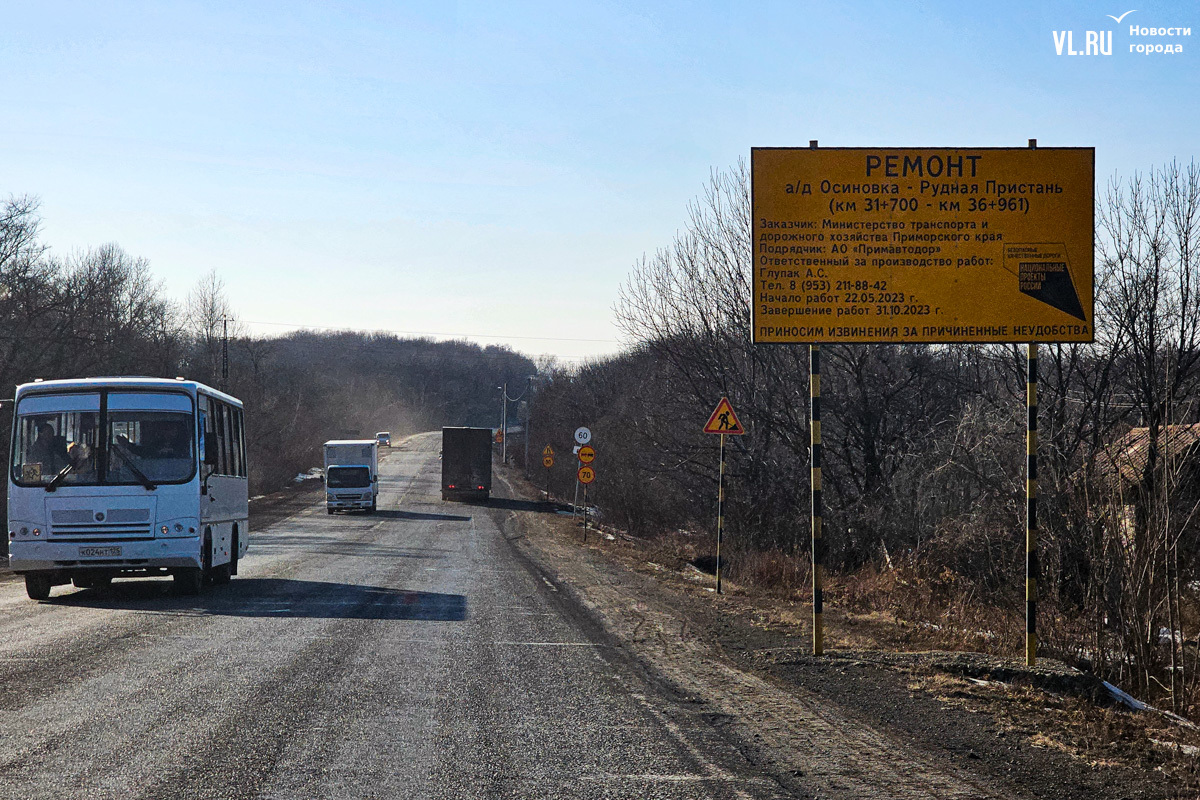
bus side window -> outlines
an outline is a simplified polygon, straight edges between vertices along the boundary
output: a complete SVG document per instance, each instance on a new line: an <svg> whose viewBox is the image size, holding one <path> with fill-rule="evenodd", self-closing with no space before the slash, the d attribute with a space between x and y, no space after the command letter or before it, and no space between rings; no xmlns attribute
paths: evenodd
<svg viewBox="0 0 1200 800"><path fill-rule="evenodd" d="M222 474L230 476L236 475L236 468L233 447L231 408L227 403L221 403L222 441L224 453Z"/></svg>
<svg viewBox="0 0 1200 800"><path fill-rule="evenodd" d="M234 457L234 475L241 477L246 477L245 458L242 433L242 410L232 406L230 410L231 416L232 450Z"/></svg>
<svg viewBox="0 0 1200 800"><path fill-rule="evenodd" d="M238 409L240 451L242 455L242 477L248 477L247 441L245 428L244 409Z"/></svg>
<svg viewBox="0 0 1200 800"><path fill-rule="evenodd" d="M217 415L217 428L220 445L220 456L219 475L231 475L230 460L228 406L223 402L218 402L216 409Z"/></svg>
<svg viewBox="0 0 1200 800"><path fill-rule="evenodd" d="M202 476L211 475L215 470L215 465L208 465L204 464L207 442L211 440L215 442L210 399L205 395L198 395L198 405L200 417L199 427L200 431L199 450L199 456L202 466Z"/></svg>

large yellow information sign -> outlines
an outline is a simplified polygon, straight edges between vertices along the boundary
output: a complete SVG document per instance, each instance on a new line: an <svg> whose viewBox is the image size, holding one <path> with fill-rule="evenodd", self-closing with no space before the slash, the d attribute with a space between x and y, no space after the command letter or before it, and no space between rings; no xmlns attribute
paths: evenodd
<svg viewBox="0 0 1200 800"><path fill-rule="evenodd" d="M1093 340L1094 148L753 148L752 153L753 340L757 343L915 342L1089 342Z"/></svg>

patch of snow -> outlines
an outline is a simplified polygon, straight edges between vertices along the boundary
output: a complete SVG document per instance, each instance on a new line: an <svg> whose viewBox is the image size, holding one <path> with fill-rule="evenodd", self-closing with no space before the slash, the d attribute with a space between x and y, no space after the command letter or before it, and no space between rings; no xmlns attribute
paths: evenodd
<svg viewBox="0 0 1200 800"><path fill-rule="evenodd" d="M314 467L306 472L297 474L293 481L293 482L298 484L310 480L314 480L322 478L324 472L322 467Z"/></svg>

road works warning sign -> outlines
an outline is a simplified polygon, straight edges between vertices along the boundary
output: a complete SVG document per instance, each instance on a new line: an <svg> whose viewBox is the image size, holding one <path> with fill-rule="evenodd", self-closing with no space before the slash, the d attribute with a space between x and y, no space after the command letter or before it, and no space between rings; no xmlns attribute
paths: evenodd
<svg viewBox="0 0 1200 800"><path fill-rule="evenodd" d="M1093 340L1093 262L1094 148L754 148L752 152L753 340L758 343L909 342L1089 342Z"/></svg>
<svg viewBox="0 0 1200 800"><path fill-rule="evenodd" d="M706 433L736 435L745 435L745 430L728 399L723 396L702 430Z"/></svg>

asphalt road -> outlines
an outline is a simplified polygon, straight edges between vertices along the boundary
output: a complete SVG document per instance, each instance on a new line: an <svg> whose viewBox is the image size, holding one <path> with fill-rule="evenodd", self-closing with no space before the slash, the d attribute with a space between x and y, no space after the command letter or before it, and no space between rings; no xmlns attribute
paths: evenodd
<svg viewBox="0 0 1200 800"><path fill-rule="evenodd" d="M441 502L438 492L438 436L418 437L385 461L378 514L328 517L320 506L252 535L249 554L233 583L191 598L175 596L169 580L119 581L106 593L57 586L47 603L29 601L20 582L0 583L0 798L730 798L790 796L750 762L694 698L656 679L518 553L502 532L507 515L529 512L518 501L495 500L487 507Z"/></svg>

